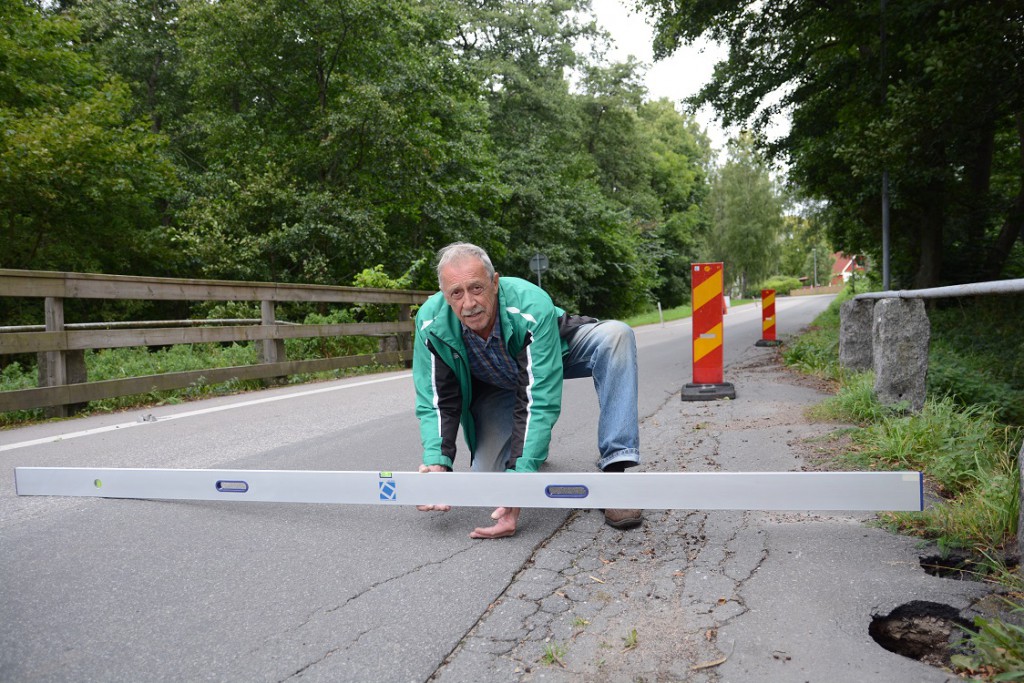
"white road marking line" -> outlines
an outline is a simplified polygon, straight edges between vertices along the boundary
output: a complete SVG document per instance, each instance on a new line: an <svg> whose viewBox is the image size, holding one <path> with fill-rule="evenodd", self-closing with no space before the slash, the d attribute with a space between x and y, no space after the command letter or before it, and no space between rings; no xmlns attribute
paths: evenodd
<svg viewBox="0 0 1024 683"><path fill-rule="evenodd" d="M152 421L139 420L75 432L8 444L0 446L0 452L61 441L129 428L162 423L173 420L247 407L262 404L342 390L410 378L411 372L395 376L320 388L229 404L168 415Z"/></svg>

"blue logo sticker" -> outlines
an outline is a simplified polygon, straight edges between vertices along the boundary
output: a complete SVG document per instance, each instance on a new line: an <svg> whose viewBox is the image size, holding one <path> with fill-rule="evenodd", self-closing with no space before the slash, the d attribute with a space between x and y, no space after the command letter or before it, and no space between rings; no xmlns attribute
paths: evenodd
<svg viewBox="0 0 1024 683"><path fill-rule="evenodd" d="M378 481L380 500L385 501L397 501L397 486L395 480Z"/></svg>

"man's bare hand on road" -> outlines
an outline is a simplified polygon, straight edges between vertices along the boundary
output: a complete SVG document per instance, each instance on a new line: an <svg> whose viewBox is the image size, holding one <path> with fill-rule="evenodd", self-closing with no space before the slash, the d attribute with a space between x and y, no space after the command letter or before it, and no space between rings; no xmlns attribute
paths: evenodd
<svg viewBox="0 0 1024 683"><path fill-rule="evenodd" d="M491 539L505 537L514 535L521 508L505 507L499 507L491 514L491 518L497 520L493 526L476 528L470 535L471 538Z"/></svg>

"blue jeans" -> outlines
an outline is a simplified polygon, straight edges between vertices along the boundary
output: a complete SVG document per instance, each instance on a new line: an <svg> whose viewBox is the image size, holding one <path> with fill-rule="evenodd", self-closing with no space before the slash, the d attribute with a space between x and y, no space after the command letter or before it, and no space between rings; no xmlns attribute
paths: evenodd
<svg viewBox="0 0 1024 683"><path fill-rule="evenodd" d="M604 470L613 464L615 469L638 465L640 461L639 448L637 360L635 339L632 329L623 322L608 320L580 326L570 341L568 354L563 358L563 379L592 377L598 397L600 412L598 428L598 468ZM502 389L474 381L471 410L476 426L477 445L472 467L473 471L504 471L510 455L515 391Z"/></svg>

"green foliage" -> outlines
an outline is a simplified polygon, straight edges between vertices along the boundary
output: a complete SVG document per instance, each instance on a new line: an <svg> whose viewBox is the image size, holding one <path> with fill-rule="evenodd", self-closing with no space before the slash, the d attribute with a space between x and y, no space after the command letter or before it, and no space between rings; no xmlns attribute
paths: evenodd
<svg viewBox="0 0 1024 683"><path fill-rule="evenodd" d="M787 215L784 219L782 239L779 246L780 252L779 272L786 275L807 278L803 284L816 285L827 284L829 273L829 263L835 250L830 247L825 234L826 222L824 216L825 208L812 203L805 215Z"/></svg>
<svg viewBox="0 0 1024 683"><path fill-rule="evenodd" d="M5 391L36 387L36 383L32 377L20 363L16 362L12 362L5 367L0 372L0 387Z"/></svg>
<svg viewBox="0 0 1024 683"><path fill-rule="evenodd" d="M973 674L996 673L988 680L997 681L1024 681L1024 627L998 619L987 619L977 615L974 620L975 632L968 634L967 640L971 654L959 654L951 657L951 664L958 670ZM1018 614L1023 611L1020 607L1015 607L1014 612Z"/></svg>
<svg viewBox="0 0 1024 683"><path fill-rule="evenodd" d="M551 642L546 645L543 656L540 661L544 664L550 666L557 664L564 667L563 658L567 654L568 650L566 646L557 642Z"/></svg>
<svg viewBox="0 0 1024 683"><path fill-rule="evenodd" d="M895 468L926 469L941 493L951 498L961 494L986 476L1001 468L996 464L1009 452L1012 442L1007 440L1007 429L996 422L990 411L978 406L961 408L948 398L927 401L923 410L918 414L904 416L885 413L875 422L854 434L861 456L876 462L883 462Z"/></svg>
<svg viewBox="0 0 1024 683"><path fill-rule="evenodd" d="M332 3L234 1L214 4L195 2L183 5L180 39L186 67L192 74L196 105L188 116L190 136L180 139L192 157L203 160L191 176L192 192L179 238L207 274L234 277L327 283L347 282L368 263L380 262L403 269L423 253L411 248L418 240L475 226L480 203L492 200L491 166L479 88L454 57L450 43L458 27L448 11L425 12L405 1Z"/></svg>
<svg viewBox="0 0 1024 683"><path fill-rule="evenodd" d="M662 318L665 322L690 317L692 314L691 306L687 305L668 309L663 309L660 315L657 309L626 318L622 321L633 327L652 324L661 322Z"/></svg>
<svg viewBox="0 0 1024 683"><path fill-rule="evenodd" d="M166 139L151 131L148 121L132 116L132 102L128 86L107 74L79 48L79 26L68 17L45 14L20 0L1 0L0 47L4 75L0 77L0 238L6 247L0 252L0 267L127 273L143 270L160 275L173 260L161 220L160 204L174 193L176 174L165 153Z"/></svg>
<svg viewBox="0 0 1024 683"><path fill-rule="evenodd" d="M837 380L843 378L844 372L838 361L838 333L840 322L840 305L852 295L845 290L831 302L826 310L819 315L805 333L788 343L783 350L783 358L787 365L793 366L806 373Z"/></svg>
<svg viewBox="0 0 1024 683"><path fill-rule="evenodd" d="M798 289L803 286L799 279L793 276L775 275L755 286L755 290L772 289L776 291L777 296L784 296L789 294L793 290Z"/></svg>
<svg viewBox="0 0 1024 683"><path fill-rule="evenodd" d="M838 393L825 399L822 403L811 409L811 415L820 419L839 421L862 425L866 425L881 420L892 411L879 403L874 393L874 374L869 372L840 376L841 382ZM803 370L808 371L797 362L790 364ZM796 345L800 344L801 338Z"/></svg>
<svg viewBox="0 0 1024 683"><path fill-rule="evenodd" d="M651 188L661 200L661 220L653 230L657 239L650 247L657 250L659 283L652 294L665 306L674 307L689 301L691 291L689 278L690 264L697 260L700 240L708 229L708 218L705 203L709 189L708 170L711 164L710 141L691 118L681 116L667 99L642 105L638 112L641 124L648 132L653 164L651 171Z"/></svg>
<svg viewBox="0 0 1024 683"><path fill-rule="evenodd" d="M1020 320L1024 319L1024 295L1005 295L993 297L976 298L970 301L951 301L928 312L933 329L941 330L941 334L933 334L929 357L928 387L931 393L952 395L962 405L984 405L992 408L999 419L1006 423L1024 426L1024 344L1020 343Z"/></svg>
<svg viewBox="0 0 1024 683"><path fill-rule="evenodd" d="M811 326L806 332L795 340L787 344L783 349L783 357L786 363L806 373L834 379L841 377L842 371L838 361L838 340L833 330L824 329L816 326Z"/></svg>
<svg viewBox="0 0 1024 683"><path fill-rule="evenodd" d="M175 27L179 25L179 0L148 0L144 2L129 2L122 0L85 0L66 3L71 6L70 14L79 22L84 47L112 73L117 74L132 90L132 115L149 119L153 132L167 132L168 124L173 135L181 117L187 110L189 100L187 75L181 64L181 52L175 34Z"/></svg>
<svg viewBox="0 0 1024 683"><path fill-rule="evenodd" d="M840 323L840 308L843 303L858 294L869 290L871 286L866 279L858 279L855 286L853 281L849 282L817 318L805 333L789 343L783 351L783 357L786 363L796 367L804 372L835 380L843 380L848 373L838 363L838 335Z"/></svg>
<svg viewBox="0 0 1024 683"><path fill-rule="evenodd" d="M317 358L329 358L372 353L377 352L377 342L371 337L335 336L333 337L317 337L305 339L285 339L285 346L287 357L292 360L301 360ZM346 310L337 310L326 314L312 313L306 316L302 324L311 325L325 325L357 322L353 314Z"/></svg>

